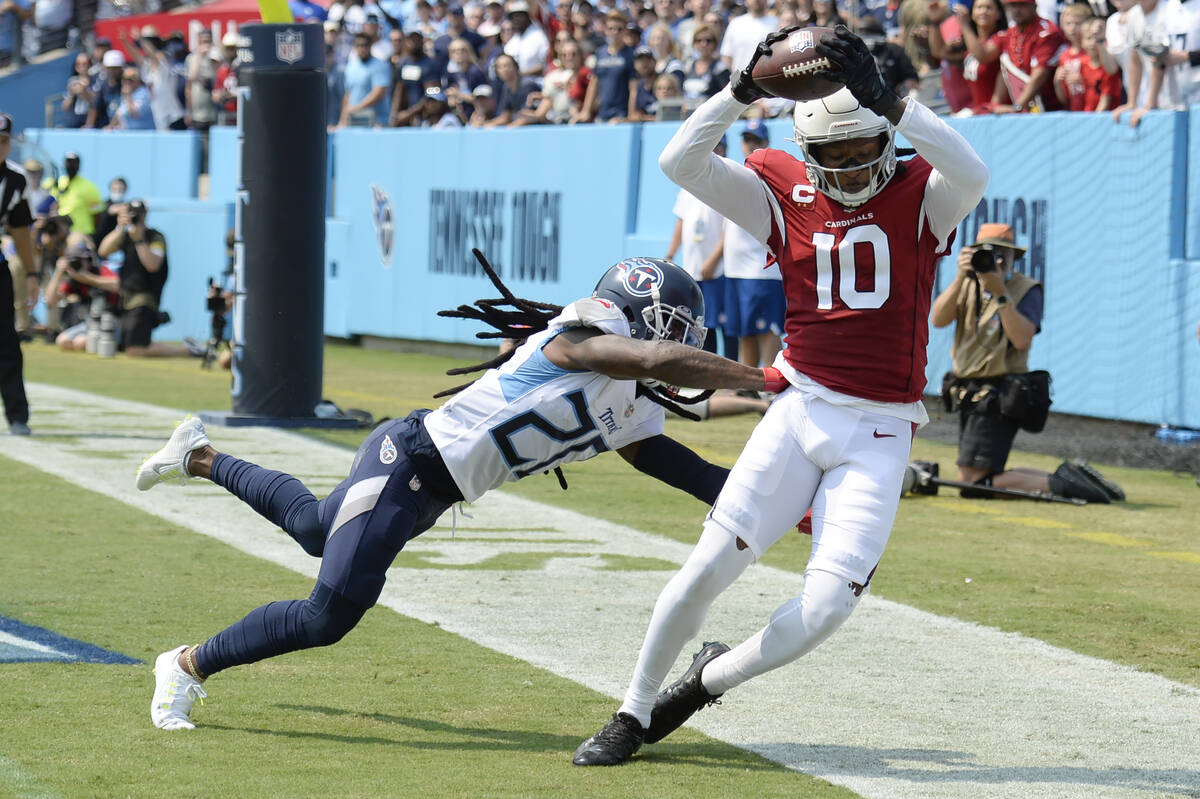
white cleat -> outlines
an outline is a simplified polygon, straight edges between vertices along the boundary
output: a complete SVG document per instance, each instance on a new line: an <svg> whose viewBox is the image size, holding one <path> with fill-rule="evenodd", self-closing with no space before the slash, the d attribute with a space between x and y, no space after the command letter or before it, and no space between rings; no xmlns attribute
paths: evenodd
<svg viewBox="0 0 1200 799"><path fill-rule="evenodd" d="M136 485L139 490L146 491L160 483L171 481L185 483L191 478L185 467L185 459L190 452L208 445L210 441L205 432L203 424L199 418L190 416L178 425L165 446L142 463L137 472Z"/></svg>
<svg viewBox="0 0 1200 799"><path fill-rule="evenodd" d="M195 700L205 698L207 695L200 683L180 668L177 661L180 654L185 650L187 646L181 646L173 650L160 654L155 661L155 689L151 709L151 718L156 727L166 730L194 729L195 725L190 720L190 711Z"/></svg>

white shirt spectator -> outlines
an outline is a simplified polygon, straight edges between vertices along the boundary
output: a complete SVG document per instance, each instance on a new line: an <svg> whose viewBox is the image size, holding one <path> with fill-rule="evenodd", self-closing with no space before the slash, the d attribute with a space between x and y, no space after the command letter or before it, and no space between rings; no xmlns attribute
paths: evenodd
<svg viewBox="0 0 1200 799"><path fill-rule="evenodd" d="M549 41L541 27L534 23L529 26L521 35L514 32L504 48L505 53L511 56L517 61L519 70L523 74L529 74L538 70L544 70L549 52Z"/></svg>
<svg viewBox="0 0 1200 799"><path fill-rule="evenodd" d="M756 18L749 14L743 14L730 21L721 43L720 55L729 58L731 70L737 72L748 64L759 42L768 34L778 30L778 18L772 15L766 15Z"/></svg>
<svg viewBox="0 0 1200 799"><path fill-rule="evenodd" d="M700 270L706 259L712 254L720 239L725 220L718 212L703 203L685 190L680 189L672 213L682 222L679 259L678 263L698 282L701 278ZM712 278L723 276L723 262L719 261Z"/></svg>
<svg viewBox="0 0 1200 799"><path fill-rule="evenodd" d="M765 268L767 259L766 246L744 229L725 218L723 228L725 236L724 249L724 277L738 279L781 280L781 274L777 263L773 263L769 268Z"/></svg>
<svg viewBox="0 0 1200 799"><path fill-rule="evenodd" d="M1162 46L1184 51L1200 48L1200 30L1196 29L1196 16L1177 0L1158 0L1153 9L1147 12L1143 6L1145 29L1141 35L1140 44ZM1166 71L1156 106L1163 109L1183 109L1182 84L1191 85L1193 68L1188 65L1182 65ZM1139 100L1144 104L1148 97L1152 69L1143 69Z"/></svg>
<svg viewBox="0 0 1200 799"><path fill-rule="evenodd" d="M1130 53L1145 31L1145 19L1140 4L1135 0L1130 8L1123 12L1119 11L1111 15L1106 22L1106 47L1117 61L1123 72L1128 72Z"/></svg>
<svg viewBox="0 0 1200 799"><path fill-rule="evenodd" d="M175 74L169 58L163 53L158 59L147 58L144 62L143 79L151 97L151 107L156 129L161 130L170 129L171 125L184 117L184 110L177 96Z"/></svg>

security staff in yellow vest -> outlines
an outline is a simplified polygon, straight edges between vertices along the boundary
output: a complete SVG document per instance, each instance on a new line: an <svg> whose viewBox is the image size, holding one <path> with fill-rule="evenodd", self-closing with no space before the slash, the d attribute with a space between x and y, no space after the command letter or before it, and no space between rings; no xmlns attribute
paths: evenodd
<svg viewBox="0 0 1200 799"><path fill-rule="evenodd" d="M1118 488L1085 463L1066 462L1053 474L1029 468L1005 468L1018 428L1040 432L1049 406L1049 375L1029 372L1028 359L1034 336L1039 332L1043 308L1042 284L1014 270L1014 264L1027 250L1016 245L1012 226L998 223L981 224L976 242L960 251L955 278L933 303L930 322L938 328L956 324L952 351L953 372L942 389L950 408L958 410L960 422L958 481L982 486L1076 497L1095 503L1125 498ZM991 497L991 493L963 490L966 497Z"/></svg>
<svg viewBox="0 0 1200 799"><path fill-rule="evenodd" d="M59 214L71 218L71 231L77 233L94 234L100 216L104 208L98 188L94 183L80 175L80 156L74 152L68 152L64 157L64 172L50 191L57 201Z"/></svg>

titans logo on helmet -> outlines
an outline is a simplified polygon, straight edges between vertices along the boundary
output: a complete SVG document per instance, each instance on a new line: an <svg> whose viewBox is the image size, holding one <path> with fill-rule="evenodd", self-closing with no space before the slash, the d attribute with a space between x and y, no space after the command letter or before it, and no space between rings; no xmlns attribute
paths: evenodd
<svg viewBox="0 0 1200 799"><path fill-rule="evenodd" d="M626 260L623 278L625 290L633 296L646 297L660 291L665 281L662 270L654 263L644 259L632 258Z"/></svg>

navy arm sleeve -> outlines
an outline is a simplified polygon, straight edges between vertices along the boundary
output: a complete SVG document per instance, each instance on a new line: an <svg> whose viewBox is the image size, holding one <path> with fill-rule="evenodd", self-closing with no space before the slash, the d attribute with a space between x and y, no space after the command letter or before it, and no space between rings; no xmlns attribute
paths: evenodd
<svg viewBox="0 0 1200 799"><path fill-rule="evenodd" d="M667 484L682 490L711 506L715 501L728 476L729 470L708 462L683 445L664 435L657 435L640 442L633 462L635 468Z"/></svg>

